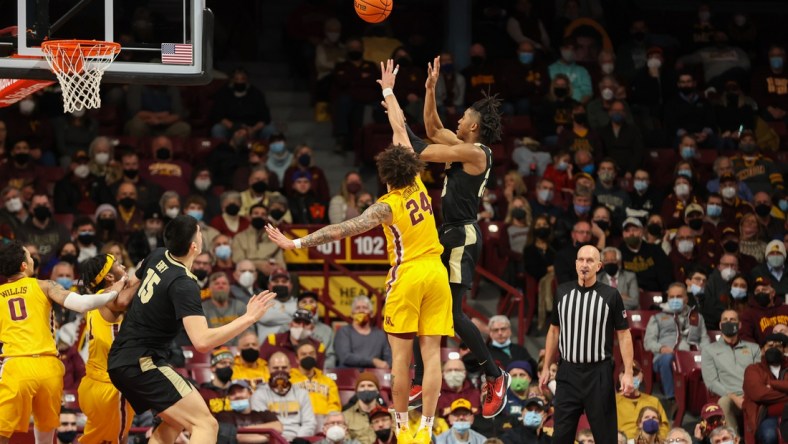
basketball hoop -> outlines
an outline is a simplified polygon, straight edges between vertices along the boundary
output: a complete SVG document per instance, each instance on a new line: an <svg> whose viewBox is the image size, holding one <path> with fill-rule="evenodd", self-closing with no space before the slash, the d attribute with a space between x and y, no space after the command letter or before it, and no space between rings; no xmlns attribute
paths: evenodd
<svg viewBox="0 0 788 444"><path fill-rule="evenodd" d="M82 40L51 40L42 42L41 48L51 69L56 75L62 89L64 110L66 113L84 109L92 109L101 107L100 90L100 83L104 72L117 56L121 49L121 44L113 42Z"/></svg>

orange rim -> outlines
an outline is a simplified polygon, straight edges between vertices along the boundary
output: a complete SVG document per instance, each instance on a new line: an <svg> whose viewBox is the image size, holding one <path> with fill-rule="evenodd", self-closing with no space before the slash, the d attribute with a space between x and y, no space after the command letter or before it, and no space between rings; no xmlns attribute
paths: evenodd
<svg viewBox="0 0 788 444"><path fill-rule="evenodd" d="M115 42L88 40L49 40L42 42L41 50L52 60L51 67L54 72L82 73L82 57L111 57L111 59L121 51L121 44ZM74 66L70 63L62 63L68 61L74 62Z"/></svg>

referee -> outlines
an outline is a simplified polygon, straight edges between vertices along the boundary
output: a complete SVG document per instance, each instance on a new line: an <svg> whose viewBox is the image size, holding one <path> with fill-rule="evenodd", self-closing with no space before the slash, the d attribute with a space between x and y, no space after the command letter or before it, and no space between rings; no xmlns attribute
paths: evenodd
<svg viewBox="0 0 788 444"><path fill-rule="evenodd" d="M597 281L597 274L602 266L598 249L589 245L581 248L577 253L576 268L579 281L562 283L557 288L550 328L547 335L545 360L540 382L543 387L548 383L550 366L558 348L561 357L555 379L556 383L553 444L573 444L580 416L585 411L589 421L595 441L601 443L617 443L617 424L613 370L612 350L614 330L617 334L625 369L621 382L623 394L627 395L633 391L633 351L632 342L622 298L617 290Z"/></svg>

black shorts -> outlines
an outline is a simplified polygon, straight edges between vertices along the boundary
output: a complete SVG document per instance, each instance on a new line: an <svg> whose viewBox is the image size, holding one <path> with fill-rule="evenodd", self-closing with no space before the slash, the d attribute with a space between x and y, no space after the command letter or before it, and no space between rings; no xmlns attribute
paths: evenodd
<svg viewBox="0 0 788 444"><path fill-rule="evenodd" d="M462 225L456 225L444 224L439 231L439 239L444 249L441 259L448 272L450 284L459 284L467 289L471 288L477 262L481 252L482 246L481 230L476 222Z"/></svg>
<svg viewBox="0 0 788 444"><path fill-rule="evenodd" d="M150 357L142 357L139 366L125 366L107 370L113 384L129 402L133 408L138 414L150 409L156 414L164 411L192 392L194 386L163 360L155 360Z"/></svg>

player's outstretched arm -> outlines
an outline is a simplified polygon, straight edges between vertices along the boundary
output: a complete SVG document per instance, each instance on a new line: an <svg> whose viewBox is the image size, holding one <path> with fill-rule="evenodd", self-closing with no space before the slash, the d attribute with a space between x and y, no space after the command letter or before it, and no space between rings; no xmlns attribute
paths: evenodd
<svg viewBox="0 0 788 444"><path fill-rule="evenodd" d="M123 290L126 284L126 278L124 277L116 282L103 293L97 294L86 294L80 295L64 288L56 282L51 280L44 281L40 279L38 282L41 289L48 298L54 302L68 309L76 312L83 313L100 307L116 299L120 291Z"/></svg>
<svg viewBox="0 0 788 444"><path fill-rule="evenodd" d="M125 312L139 289L141 282L139 279L134 278L132 282L130 278L125 288L120 291L116 299L107 303L106 307L114 313L121 313Z"/></svg>
<svg viewBox="0 0 788 444"><path fill-rule="evenodd" d="M255 324L267 311L273 304L275 293L265 290L249 299L246 313L233 321L220 327L209 328L205 316L187 316L183 318L184 329L196 350L202 353L207 353L215 348L228 342Z"/></svg>
<svg viewBox="0 0 788 444"><path fill-rule="evenodd" d="M453 145L463 143L452 131L445 129L440 119L437 109L437 104L435 92L440 72L440 56L436 56L432 64L428 64L427 78L425 85L424 121L427 137L433 141L440 144Z"/></svg>
<svg viewBox="0 0 788 444"><path fill-rule="evenodd" d="M269 238L281 248L287 250L298 248L308 248L362 233L382 224L390 224L392 220L392 211L387 203L377 202L371 206L360 215L356 217L337 224L333 224L322 228L302 238L291 240L270 224L265 227Z"/></svg>
<svg viewBox="0 0 788 444"><path fill-rule="evenodd" d="M406 128L405 117L393 92L396 78L396 72L399 67L394 65L393 59L388 59L387 62L380 62L381 72L381 79L377 80L381 87L383 92L384 100L383 104L387 111L388 119L393 131L393 143L401 145L412 149L413 148L409 140Z"/></svg>
<svg viewBox="0 0 788 444"><path fill-rule="evenodd" d="M473 144L460 142L456 145L432 144L428 145L420 154L420 158L427 162L433 162L442 163L451 162L476 163L486 164L485 153Z"/></svg>

